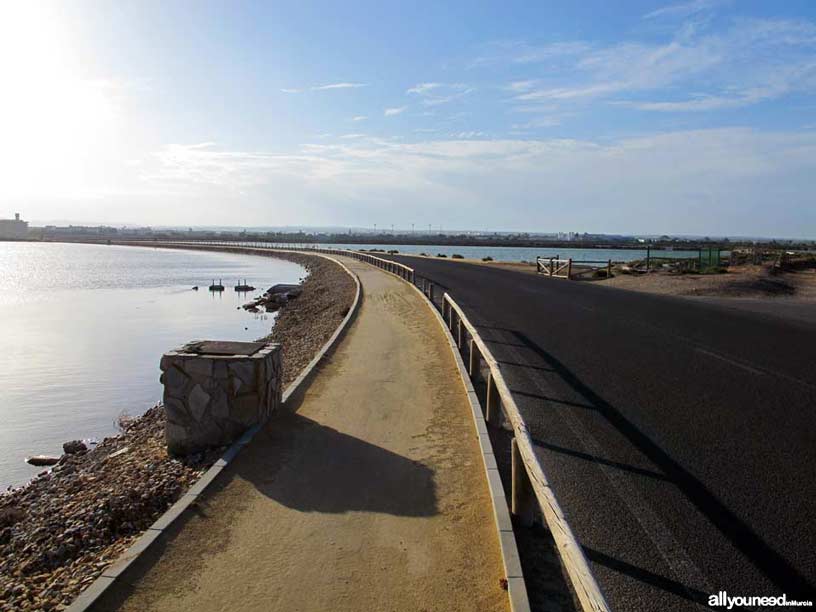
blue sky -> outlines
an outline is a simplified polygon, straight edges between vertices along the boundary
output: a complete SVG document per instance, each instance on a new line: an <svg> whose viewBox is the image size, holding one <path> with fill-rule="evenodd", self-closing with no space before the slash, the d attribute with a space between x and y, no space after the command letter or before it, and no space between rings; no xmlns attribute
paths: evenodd
<svg viewBox="0 0 816 612"><path fill-rule="evenodd" d="M440 226L451 229L755 235L816 238L816 3L682 0L678 2L328 3L150 2L5 2L0 9L0 67L6 84L0 104L0 217L19 209L26 218L164 225L257 225Z"/></svg>

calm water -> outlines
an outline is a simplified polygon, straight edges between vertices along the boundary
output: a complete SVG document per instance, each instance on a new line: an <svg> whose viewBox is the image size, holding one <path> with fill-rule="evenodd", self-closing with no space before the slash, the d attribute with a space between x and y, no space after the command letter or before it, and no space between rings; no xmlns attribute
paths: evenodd
<svg viewBox="0 0 816 612"><path fill-rule="evenodd" d="M299 265L266 257L115 246L16 243L0 242L0 264L3 286L0 292L0 462L0 487L21 484L42 469L25 465L23 457L34 454L60 454L63 441L72 439L101 438L115 431L114 420L124 412L136 416L150 407L161 397L158 363L162 353L195 338L253 340L268 334L274 322L273 315L248 313L238 307L273 284L298 282L305 273ZM237 280L245 279L260 290L247 296L231 289ZM206 290L212 280L221 278L228 289L218 296Z"/></svg>
<svg viewBox="0 0 816 612"><path fill-rule="evenodd" d="M599 260L605 261L610 259L614 262L626 262L646 258L646 249L608 249L556 248L489 247L430 245L381 245L359 244L333 244L317 246L329 248L368 249L374 248L387 250L396 249L401 253L410 254L424 253L434 256L441 252L449 257L455 253L470 259L479 259L489 256L498 261L535 261L537 256L545 257L559 255L562 259L573 258L574 261ZM652 257L698 258L698 250L688 251L683 250L669 251L660 251L652 250Z"/></svg>

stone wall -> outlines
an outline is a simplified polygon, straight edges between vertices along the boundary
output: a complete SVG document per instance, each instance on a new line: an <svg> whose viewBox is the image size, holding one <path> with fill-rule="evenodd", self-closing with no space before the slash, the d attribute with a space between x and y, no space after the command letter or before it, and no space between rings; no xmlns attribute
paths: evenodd
<svg viewBox="0 0 816 612"><path fill-rule="evenodd" d="M164 404L167 416L166 439L169 453L176 455L189 454L210 447L229 444L254 425L266 422L281 403L282 387L280 344L229 343L229 347L248 346L247 354L208 354L205 346L219 343L197 342L167 353L161 359L161 381L164 386Z"/></svg>

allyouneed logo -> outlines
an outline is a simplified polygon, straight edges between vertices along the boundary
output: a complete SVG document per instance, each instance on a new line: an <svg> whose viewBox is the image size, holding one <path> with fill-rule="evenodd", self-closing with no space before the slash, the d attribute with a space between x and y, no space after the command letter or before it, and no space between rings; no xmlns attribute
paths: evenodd
<svg viewBox="0 0 816 612"><path fill-rule="evenodd" d="M728 596L726 591L721 591L714 595L709 595L708 605L712 607L723 607L730 610L730 609L749 606L778 607L812 607L812 601L808 600L789 600L786 594L779 596L738 596L734 597Z"/></svg>

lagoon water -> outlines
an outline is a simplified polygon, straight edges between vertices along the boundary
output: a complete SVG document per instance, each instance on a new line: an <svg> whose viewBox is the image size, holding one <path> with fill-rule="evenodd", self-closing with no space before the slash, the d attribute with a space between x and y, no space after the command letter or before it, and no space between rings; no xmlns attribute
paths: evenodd
<svg viewBox="0 0 816 612"><path fill-rule="evenodd" d="M42 469L24 464L24 457L35 454L59 454L64 440L100 438L115 432L114 422L120 414L139 415L161 398L158 362L162 353L194 339L254 340L270 333L275 315L248 313L238 307L275 283L296 283L306 272L299 265L272 258L220 253L98 245L0 242L0 267L2 284L0 297L0 488L23 483ZM232 287L241 278L258 288L254 294L237 294ZM222 294L210 294L207 288L213 279L222 279L226 289Z"/></svg>

